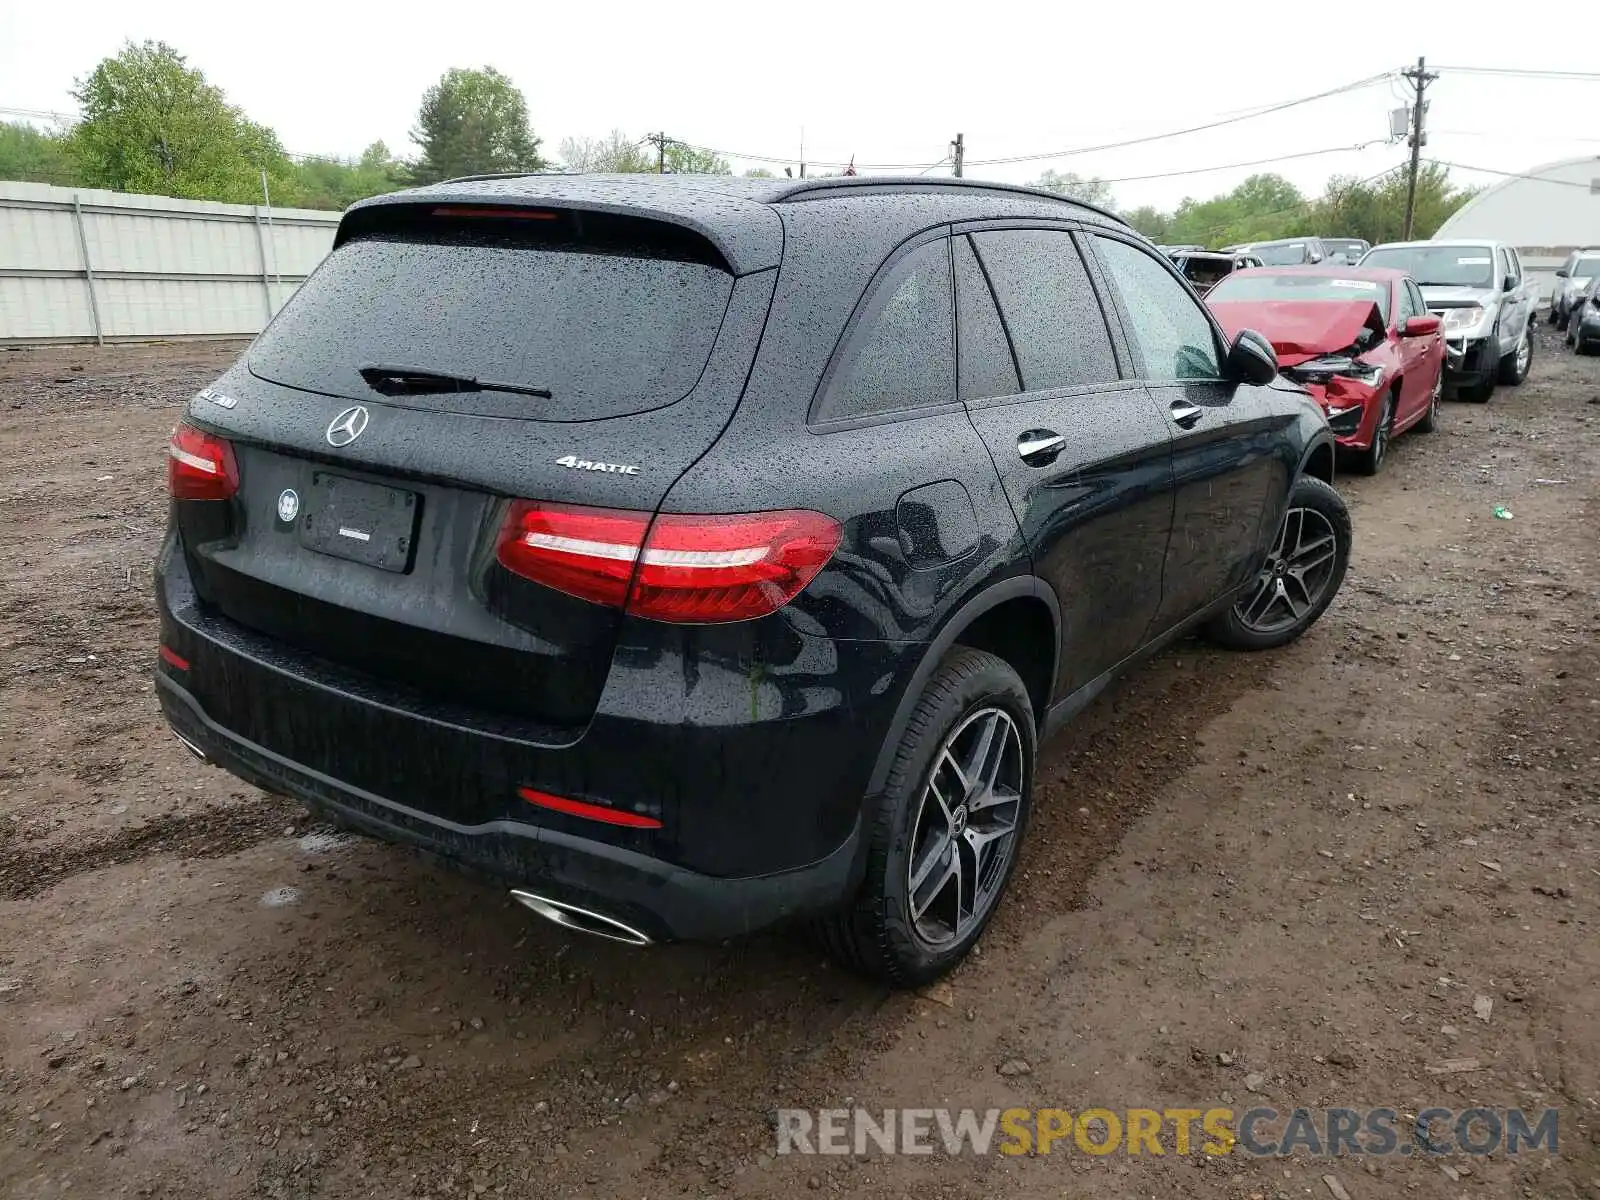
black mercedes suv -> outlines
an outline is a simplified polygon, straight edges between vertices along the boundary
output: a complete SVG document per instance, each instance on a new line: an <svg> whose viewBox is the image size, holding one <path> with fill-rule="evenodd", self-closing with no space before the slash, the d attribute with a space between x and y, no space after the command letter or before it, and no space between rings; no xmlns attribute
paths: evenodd
<svg viewBox="0 0 1600 1200"><path fill-rule="evenodd" d="M198 755L347 827L422 848L505 881L525 906L560 924L634 943L723 937L804 918L855 967L901 985L928 980L961 959L995 911L1028 823L1036 745L1135 659L1194 628L1244 649L1287 643L1317 618L1341 586L1351 526L1331 482L1334 445L1316 404L1278 376L1270 345L1248 331L1232 344L1158 250L1111 215L1043 192L956 180L527 176L456 180L359 203L343 217L332 252L237 364L191 401L170 442L171 519L157 567L160 702L177 735Z"/></svg>

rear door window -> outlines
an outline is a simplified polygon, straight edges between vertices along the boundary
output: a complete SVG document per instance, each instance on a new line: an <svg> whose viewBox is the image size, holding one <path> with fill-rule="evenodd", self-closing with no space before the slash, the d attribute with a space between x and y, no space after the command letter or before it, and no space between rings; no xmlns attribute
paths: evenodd
<svg viewBox="0 0 1600 1200"><path fill-rule="evenodd" d="M1103 383L1120 378L1109 331L1087 272L1070 233L1058 230L1027 229L988 231L971 235L988 275L1011 338L1024 388L1030 392Z"/></svg>
<svg viewBox="0 0 1600 1200"><path fill-rule="evenodd" d="M1125 242L1096 235L1095 249L1123 302L1131 327L1130 332L1145 367L1144 376L1151 381L1221 379L1220 359L1215 331L1204 309L1156 258Z"/></svg>
<svg viewBox="0 0 1600 1200"><path fill-rule="evenodd" d="M853 418L954 402L955 394L954 316L949 242L944 237L916 248L894 263L877 283L847 335L848 341L812 417L819 421Z"/></svg>
<svg viewBox="0 0 1600 1200"><path fill-rule="evenodd" d="M959 395L963 401L1017 394L1022 390L1015 361L990 287L968 239L964 236L953 239L957 310Z"/></svg>
<svg viewBox="0 0 1600 1200"><path fill-rule="evenodd" d="M668 405L690 392L706 366L735 282L729 271L676 236L662 246L643 228L605 239L568 237L560 227L532 235L506 229L506 220L428 224L358 237L338 247L308 279L252 347L248 362L254 374L292 387L362 400L375 397L360 371L363 366L393 366L551 391L551 399L500 393L455 392L456 406L435 395L398 395L387 401L569 421L618 416Z"/></svg>

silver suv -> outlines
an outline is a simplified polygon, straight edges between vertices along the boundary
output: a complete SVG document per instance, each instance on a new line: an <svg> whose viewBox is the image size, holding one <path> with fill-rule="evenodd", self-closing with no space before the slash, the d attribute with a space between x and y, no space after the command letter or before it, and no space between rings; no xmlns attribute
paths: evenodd
<svg viewBox="0 0 1600 1200"><path fill-rule="evenodd" d="M1465 400L1488 401L1497 384L1519 385L1529 373L1534 345L1531 330L1537 291L1527 277L1515 248L1504 243L1468 239L1383 244L1375 247L1362 258L1360 266L1392 268L1407 271L1419 286L1429 310L1441 317L1446 340L1445 382Z"/></svg>
<svg viewBox="0 0 1600 1200"><path fill-rule="evenodd" d="M1586 289L1591 280L1600 274L1600 249L1580 249L1572 252L1561 267L1556 272L1556 282L1552 293L1551 322L1564 332L1569 318L1575 306L1574 302Z"/></svg>

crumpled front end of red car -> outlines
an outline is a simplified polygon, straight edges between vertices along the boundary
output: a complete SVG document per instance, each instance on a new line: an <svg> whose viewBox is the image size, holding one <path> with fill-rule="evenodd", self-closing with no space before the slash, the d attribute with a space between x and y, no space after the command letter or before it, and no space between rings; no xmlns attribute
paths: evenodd
<svg viewBox="0 0 1600 1200"><path fill-rule="evenodd" d="M1338 446L1343 449L1364 450L1371 445L1381 407L1385 373L1382 367L1342 356L1331 356L1313 360L1285 369L1284 374L1305 388L1323 408Z"/></svg>

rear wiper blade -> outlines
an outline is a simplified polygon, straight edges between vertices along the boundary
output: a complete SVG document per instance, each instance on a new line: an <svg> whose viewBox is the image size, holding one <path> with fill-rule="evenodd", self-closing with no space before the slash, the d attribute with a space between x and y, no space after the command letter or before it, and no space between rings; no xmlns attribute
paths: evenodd
<svg viewBox="0 0 1600 1200"><path fill-rule="evenodd" d="M473 377L401 365L370 364L359 368L359 373L374 390L387 394L460 392L467 391L490 391L526 395L546 399L553 399L553 393L546 388L480 379Z"/></svg>

